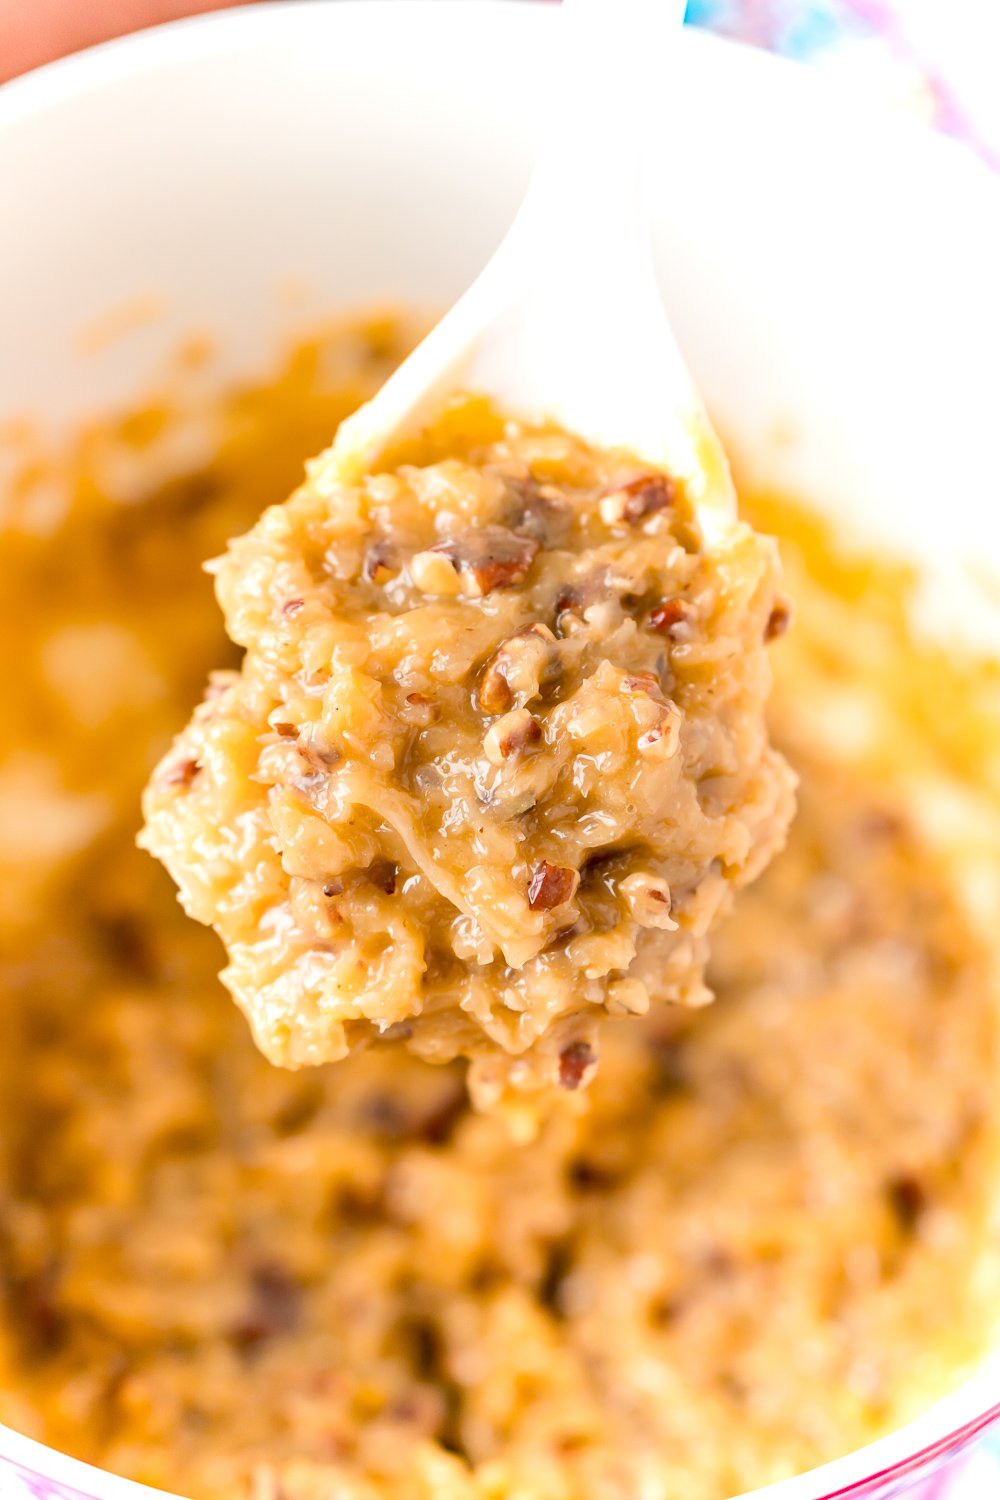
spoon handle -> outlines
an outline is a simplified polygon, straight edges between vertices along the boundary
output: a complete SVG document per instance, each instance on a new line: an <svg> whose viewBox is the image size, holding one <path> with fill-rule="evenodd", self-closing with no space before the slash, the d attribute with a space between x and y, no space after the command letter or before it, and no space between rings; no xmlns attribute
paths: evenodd
<svg viewBox="0 0 1000 1500"><path fill-rule="evenodd" d="M650 142L663 139L662 115L677 32L683 20L685 0L563 0L551 95L544 113L542 145L516 224L515 236L563 253L570 238L589 256L605 241L620 265L623 246L629 245L645 256L649 250L647 174Z"/></svg>

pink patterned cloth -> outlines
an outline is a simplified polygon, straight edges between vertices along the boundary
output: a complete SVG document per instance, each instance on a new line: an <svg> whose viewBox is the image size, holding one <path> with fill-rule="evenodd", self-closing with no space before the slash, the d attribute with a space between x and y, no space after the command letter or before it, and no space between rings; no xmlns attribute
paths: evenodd
<svg viewBox="0 0 1000 1500"><path fill-rule="evenodd" d="M996 168L1000 166L1000 7L995 0L689 0L687 14L689 22L817 66L839 76L855 97L881 100L901 108L965 141Z"/></svg>

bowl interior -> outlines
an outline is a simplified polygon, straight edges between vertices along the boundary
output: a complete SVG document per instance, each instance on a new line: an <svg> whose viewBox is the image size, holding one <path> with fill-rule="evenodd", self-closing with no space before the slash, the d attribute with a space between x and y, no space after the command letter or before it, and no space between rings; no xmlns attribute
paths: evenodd
<svg viewBox="0 0 1000 1500"><path fill-rule="evenodd" d="M279 345L333 311L383 299L441 307L470 282L511 219L529 170L537 121L557 41L554 11L497 0L462 7L440 0L260 5L168 28L59 64L0 92L0 202L6 204L0 285L0 419L36 414L56 432L145 391L183 336L206 332L219 342L218 382L269 367ZM1000 388L1000 185L960 149L852 108L794 69L698 35L684 35L664 93L655 211L663 290L693 371L746 473L800 491L851 526L923 560L940 602L935 628L957 625L1000 642L1000 610L983 574L1000 577L1000 483L993 439ZM988 1405L989 1381L950 1397L923 1432L944 1434ZM857 1455L834 1466L843 1484L921 1443L900 1433L875 1458ZM120 337L97 338L94 324L122 310ZM580 235L602 204L579 204ZM794 1495L824 1494L834 1484L817 1479Z"/></svg>

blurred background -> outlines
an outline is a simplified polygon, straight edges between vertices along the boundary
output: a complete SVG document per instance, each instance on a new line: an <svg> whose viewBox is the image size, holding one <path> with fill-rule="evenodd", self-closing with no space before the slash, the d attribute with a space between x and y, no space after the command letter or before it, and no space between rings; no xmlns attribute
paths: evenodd
<svg viewBox="0 0 1000 1500"><path fill-rule="evenodd" d="M967 142L994 166L1000 167L1000 0L688 0L687 21L813 65L838 78L860 101L874 98L903 109ZM0 0L0 81L102 40L197 12L227 8L234 0ZM510 3L553 3L549 0L506 0ZM450 0L472 5L480 0Z"/></svg>

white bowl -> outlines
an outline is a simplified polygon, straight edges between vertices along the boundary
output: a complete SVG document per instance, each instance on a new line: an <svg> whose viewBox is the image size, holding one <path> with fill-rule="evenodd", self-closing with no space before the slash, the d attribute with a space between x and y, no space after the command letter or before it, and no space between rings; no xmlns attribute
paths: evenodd
<svg viewBox="0 0 1000 1500"><path fill-rule="evenodd" d="M0 419L30 413L57 430L143 392L182 334L217 333L228 378L268 368L280 344L328 311L385 297L443 306L473 277L509 221L529 171L538 103L553 65L554 11L507 1L389 0L285 1L157 29L54 65L0 90ZM666 297L695 376L745 471L800 491L850 525L917 557L949 583L939 618L1000 640L997 610L981 575L1000 577L1000 471L995 446L1000 398L1000 183L960 148L900 122L860 111L808 74L733 45L687 33L663 99L662 171L656 225ZM1000 1371L995 1362L917 1422L861 1451L761 1493L774 1500L901 1494L1000 1413ZM132 1499L146 1492L0 1429L0 1492ZM150 293L163 298L164 315L97 352L82 353L78 334L96 319ZM294 313L284 292L291 278L310 292Z"/></svg>

